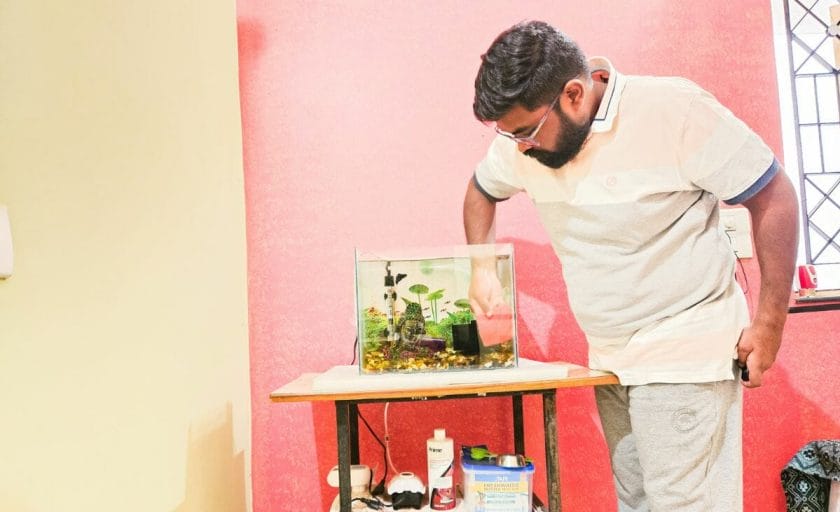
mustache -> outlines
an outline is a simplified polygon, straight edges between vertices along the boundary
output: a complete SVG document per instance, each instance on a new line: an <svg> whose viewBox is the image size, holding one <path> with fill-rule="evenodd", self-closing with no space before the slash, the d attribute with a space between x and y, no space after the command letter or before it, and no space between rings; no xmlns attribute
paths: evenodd
<svg viewBox="0 0 840 512"><path fill-rule="evenodd" d="M564 137L558 137L556 143L556 149L552 151L543 149L536 147L526 150L524 154L539 161L540 163L554 169L559 169L578 155L583 147L589 135L591 127L591 120L587 123L580 125L574 123L561 113L560 119L565 135Z"/></svg>
<svg viewBox="0 0 840 512"><path fill-rule="evenodd" d="M549 151L537 148L532 148L525 151L525 155L535 159L544 165L554 169L558 169L562 167L577 156L583 147L583 141L578 142L580 143L567 145L555 151Z"/></svg>

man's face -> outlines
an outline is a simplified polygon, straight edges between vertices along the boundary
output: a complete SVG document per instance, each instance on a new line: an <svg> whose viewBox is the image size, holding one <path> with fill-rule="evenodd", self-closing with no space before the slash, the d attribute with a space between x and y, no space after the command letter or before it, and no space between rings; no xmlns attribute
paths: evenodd
<svg viewBox="0 0 840 512"><path fill-rule="evenodd" d="M520 151L547 166L558 169L574 158L581 150L589 134L592 120L587 118L579 124L563 110L560 103L555 100L550 104L534 111L528 111L520 105L515 106L496 123L496 131L516 142Z"/></svg>
<svg viewBox="0 0 840 512"><path fill-rule="evenodd" d="M554 114L559 120L559 126L556 130L554 149L546 149L542 147L535 147L525 150L524 154L537 160L548 167L558 169L577 156L584 144L589 134L592 123L591 119L580 124L576 124L560 107L554 109Z"/></svg>

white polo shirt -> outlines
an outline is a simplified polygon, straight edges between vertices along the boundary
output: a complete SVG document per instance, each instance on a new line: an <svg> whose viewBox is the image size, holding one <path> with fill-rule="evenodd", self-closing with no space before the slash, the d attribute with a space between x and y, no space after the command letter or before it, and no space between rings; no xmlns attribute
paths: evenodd
<svg viewBox="0 0 840 512"><path fill-rule="evenodd" d="M556 171L521 153L512 140L497 135L474 175L475 184L491 200L502 200L524 190L534 203L561 263L572 311L588 339L590 367L615 372L623 384L705 382L732 379L732 360L741 330L750 323L746 301L734 277L735 256L718 222L719 199L735 205L757 193L779 170L773 154L760 138L708 93L686 79L666 77L623 76L603 57L590 60L591 70L607 69L610 77L588 140L576 158Z"/></svg>

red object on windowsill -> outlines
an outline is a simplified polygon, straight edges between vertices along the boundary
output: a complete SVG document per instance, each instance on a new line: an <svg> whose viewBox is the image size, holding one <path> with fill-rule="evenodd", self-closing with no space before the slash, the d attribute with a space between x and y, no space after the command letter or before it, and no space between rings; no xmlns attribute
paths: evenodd
<svg viewBox="0 0 840 512"><path fill-rule="evenodd" d="M800 288L799 292L800 296L808 296L813 294L816 290L818 285L816 271L814 265L800 265L798 268L798 276Z"/></svg>

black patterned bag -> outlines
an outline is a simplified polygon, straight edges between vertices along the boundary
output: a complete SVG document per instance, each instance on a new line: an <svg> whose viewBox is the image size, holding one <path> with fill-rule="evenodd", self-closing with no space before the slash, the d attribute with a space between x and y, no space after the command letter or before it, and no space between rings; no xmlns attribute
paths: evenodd
<svg viewBox="0 0 840 512"><path fill-rule="evenodd" d="M786 496L787 510L794 512L823 512L828 510L830 486L832 480L840 481L840 441L832 440L822 440L808 443L799 450L781 472L782 486Z"/></svg>

